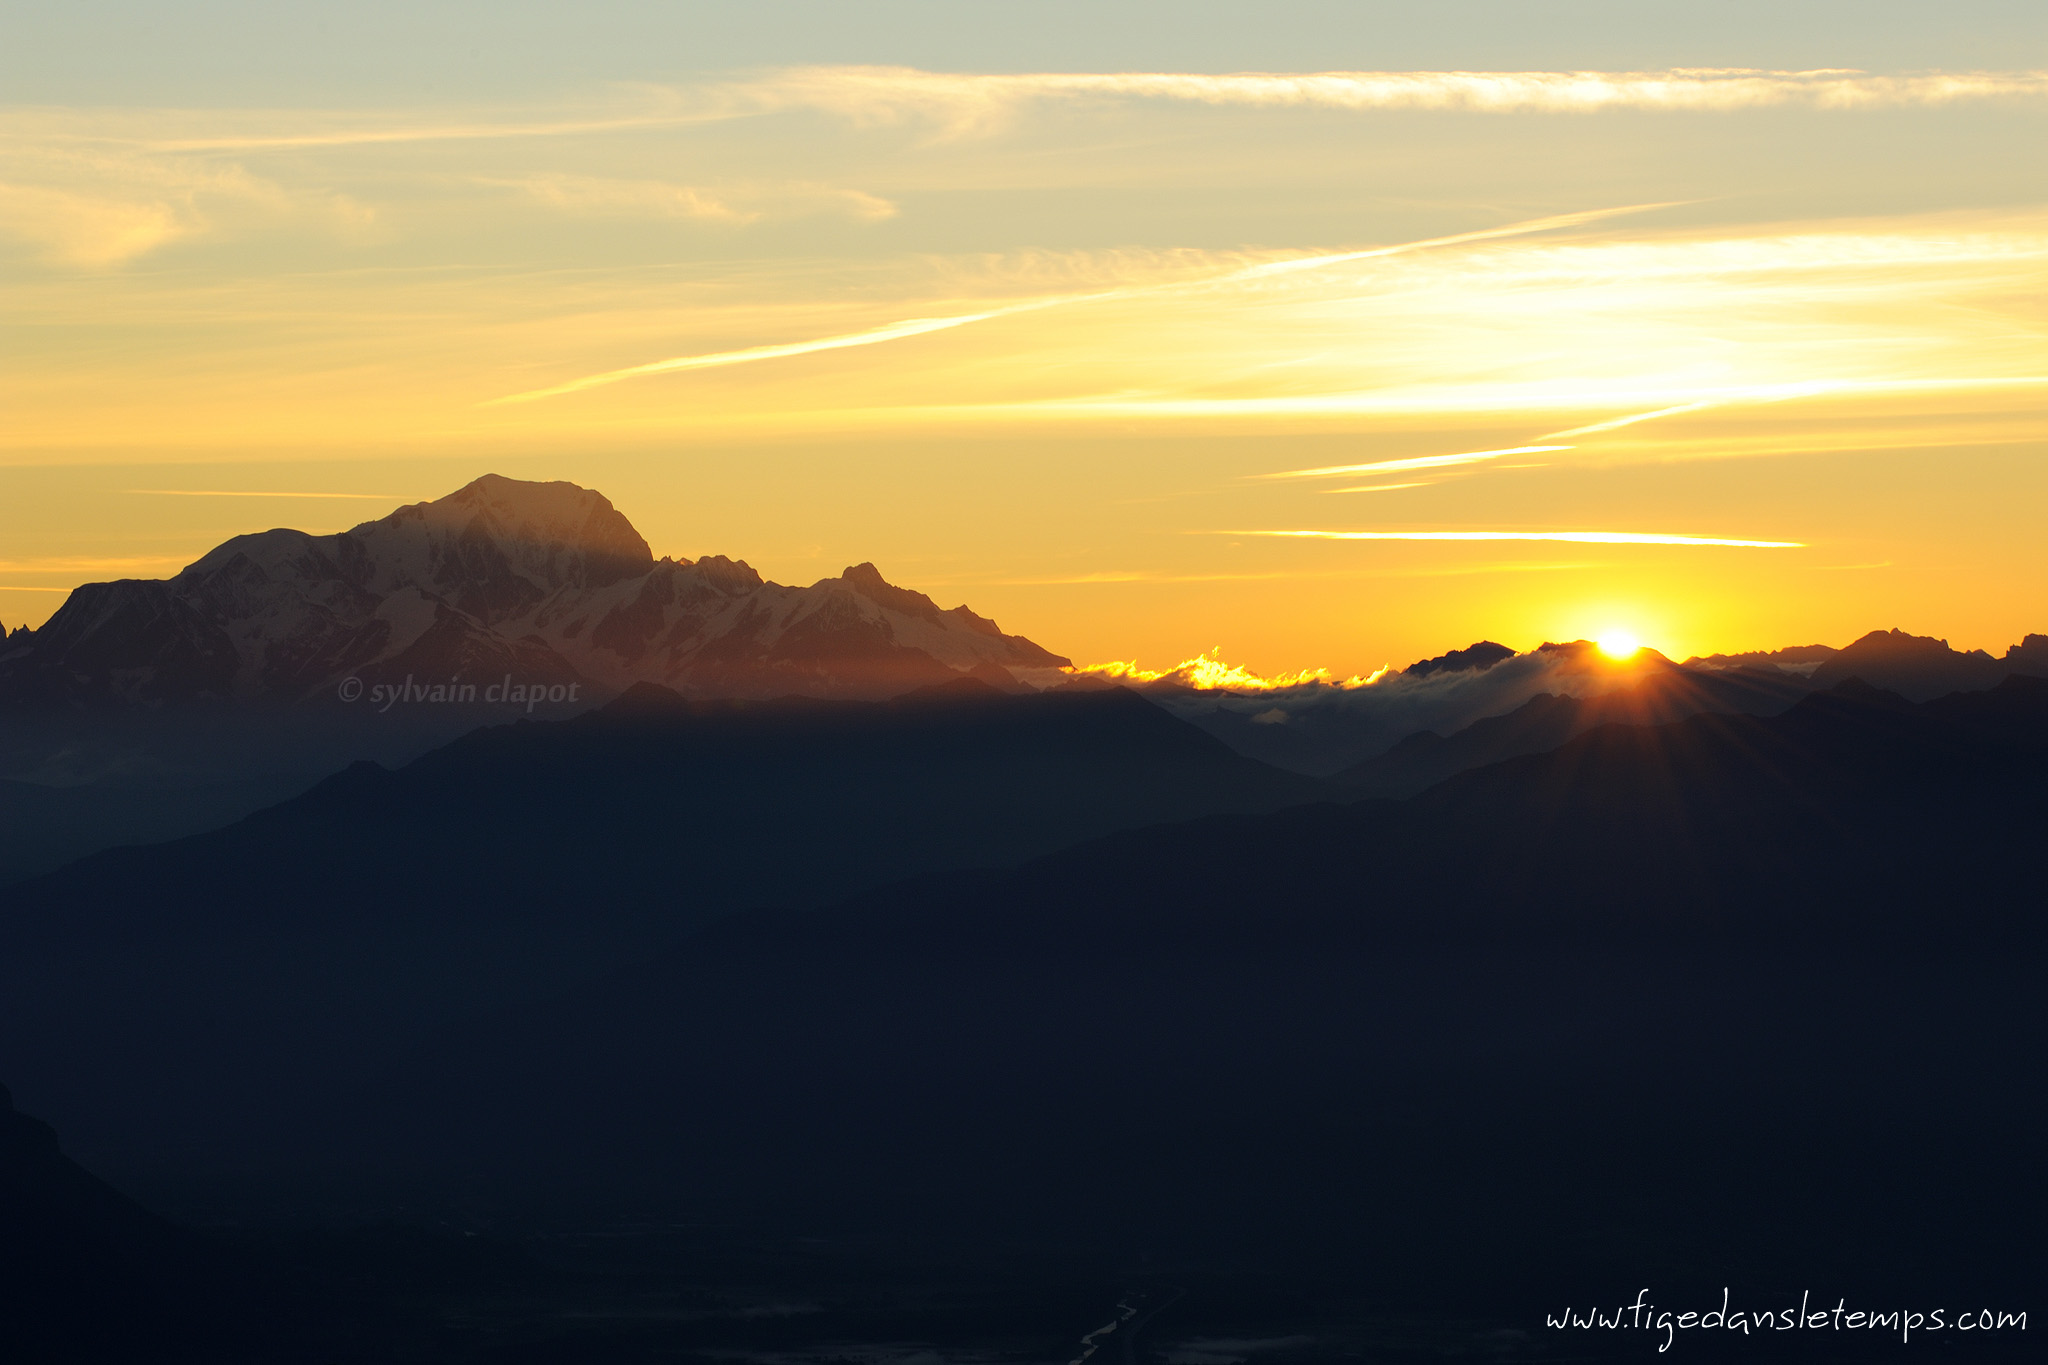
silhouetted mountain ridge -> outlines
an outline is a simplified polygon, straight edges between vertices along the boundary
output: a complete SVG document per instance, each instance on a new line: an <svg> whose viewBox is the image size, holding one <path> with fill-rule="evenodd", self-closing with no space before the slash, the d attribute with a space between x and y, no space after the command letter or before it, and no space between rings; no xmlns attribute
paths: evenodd
<svg viewBox="0 0 2048 1365"><path fill-rule="evenodd" d="M524 723L474 732L396 772L361 762L297 797L226 829L155 847L111 850L0 894L0 1064L87 1141L163 1074L190 1075L192 1087L145 1103L175 1124L225 1104L290 1107L308 1068L372 1069L434 1023L559 989L675 942L707 920L755 905L816 905L927 870L1001 866L1116 829L1222 811L1270 809L1320 798L1320 785L1249 761L1125 690L1007 696L968 678L894 702L695 700L645 684L598 711L564 722ZM51 1099L54 1090L92 1108L94 1119ZM272 1077L269 1099L245 1089L257 1075Z"/></svg>
<svg viewBox="0 0 2048 1365"><path fill-rule="evenodd" d="M2013 1067L2042 1042L2039 829L2048 817L2048 681L2019 678L1921 704L1851 681L1769 717L1702 713L1664 724L1603 724L1552 750L1466 772L1412 799L1274 805L1110 834L1007 869L944 859L946 820L981 829L1096 792L1129 802L1118 764L1154 774L1155 812L1244 763L1123 691L1004 697L965 681L901 703L705 702L645 687L578 721L483 731L399 773L363 765L222 836L94 859L9 901L0 1059L96 1164L139 1190L290 1208L629 1209L636 1220L988 1248L991 1237L1204 1264L1258 1264L1375 1283L1394 1302L1541 1322L1524 1297L1625 1280L1715 1284L1733 1266L1772 1293L1821 1264L1861 1294L2017 1295L2035 1278L2040 1094ZM718 884L776 890L690 937L662 940L647 920ZM834 895L857 856L873 880Z"/></svg>
<svg viewBox="0 0 2048 1365"><path fill-rule="evenodd" d="M1351 767L1332 780L1359 795L1397 797L1413 795L1455 774L1522 754L1546 752L1601 724L1658 724L1705 712L1765 715L1778 713L1807 693L1809 685L1801 678L1748 669L1714 672L1662 663L1649 669L1631 686L1585 696L1540 693L1508 713L1479 720L1447 737L1426 731L1409 735L1384 754Z"/></svg>
<svg viewBox="0 0 2048 1365"><path fill-rule="evenodd" d="M756 930L787 943L812 935L836 951L872 931L896 945L957 943L980 953L984 940L1059 954L1083 940L1094 950L1215 934L1248 944L1298 932L1342 942L1700 942L1821 941L1846 932L1862 944L2036 942L2046 928L2031 898L2042 888L2027 832L2048 810L2039 772L2048 755L2048 680L2012 675L1995 689L1918 704L1852 679L1772 717L1704 713L1666 724L1603 723L1554 749L1460 773L1406 802L1371 800L1130 831L977 880L969 896L950 878L928 893L897 888L861 898L862 913L732 920L704 937L739 944Z"/></svg>
<svg viewBox="0 0 2048 1365"><path fill-rule="evenodd" d="M370 687L403 679L580 683L603 692L651 679L696 695L880 697L983 667L1055 670L1069 662L961 607L943 612L925 595L890 585L867 563L803 589L770 584L745 563L718 557L656 560L636 530L602 495L566 482L536 483L485 475L452 494L327 537L280 529L232 538L167 581L126 580L79 587L43 627L0 648L0 704L57 706L115 702L296 702L330 698L346 677Z"/></svg>
<svg viewBox="0 0 2048 1365"><path fill-rule="evenodd" d="M1853 677L1921 702L1958 691L1979 690L1995 686L2008 675L2048 676L2048 636L2029 635L1997 659L1982 650L1955 651L1943 640L1914 636L1896 629L1871 632L1826 659L1811 675L1815 686L1824 688Z"/></svg>
<svg viewBox="0 0 2048 1365"><path fill-rule="evenodd" d="M1331 803L1124 832L1008 870L935 873L820 910L748 912L617 975L441 1037L361 1111L423 1139L401 1159L562 1200L618 1198L789 1227L846 1226L930 1236L976 1229L1173 1253L1372 1279L1403 1307L1579 1294L1588 1280L1712 1285L1748 1276L1752 1302L1825 1266L1866 1293L2022 1294L2041 1264L2031 1233L2043 1192L2030 1172L2043 1096L2013 1062L2048 1037L2033 981L2044 946L2036 834L2048 812L2048 683L2023 678L1924 704L1849 682L1771 717L1703 714L1657 725L1604 724L1555 749L1465 773L1408 802ZM1908 1169L1918 1183L1877 1207L1869 1192Z"/></svg>

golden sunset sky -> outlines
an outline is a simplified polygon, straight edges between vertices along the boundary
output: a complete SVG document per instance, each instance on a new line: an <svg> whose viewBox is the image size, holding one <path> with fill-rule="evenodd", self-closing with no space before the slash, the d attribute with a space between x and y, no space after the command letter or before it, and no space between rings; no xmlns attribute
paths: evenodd
<svg viewBox="0 0 2048 1365"><path fill-rule="evenodd" d="M733 554L782 582L809 582L857 561L1077 658L1166 665L1210 647L1253 669L1364 673L1488 637L1519 647L1625 628L1671 655L1826 642L1891 625L1997 651L2048 620L2048 9L2037 4L812 4L70 5L16 13L1 62L0 623L39 623L82 581L167 576L230 534L280 525L332 532L493 472L600 488L664 554Z"/></svg>

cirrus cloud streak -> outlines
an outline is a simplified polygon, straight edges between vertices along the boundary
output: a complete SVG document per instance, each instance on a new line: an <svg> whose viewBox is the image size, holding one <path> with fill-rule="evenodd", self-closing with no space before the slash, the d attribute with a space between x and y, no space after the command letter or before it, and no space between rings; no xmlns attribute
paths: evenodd
<svg viewBox="0 0 2048 1365"><path fill-rule="evenodd" d="M909 319L858 332L801 341L676 357L581 377L561 384L487 400L478 406L531 402L657 374L737 365L894 341L1006 316L1063 306L1250 281L1277 274L1291 274L1431 249L1541 233L1671 206L1667 204L1642 204L1553 215L1508 225L1353 251L1299 255L1232 269L1197 280L1123 286L1089 292L1039 297L963 315ZM1464 457L1449 457L1439 462L1455 462Z"/></svg>
<svg viewBox="0 0 2048 1365"><path fill-rule="evenodd" d="M1611 110L1726 112L1784 105L1839 110L1934 106L1984 99L2037 99L2048 95L2048 71L1880 73L1853 70L1674 69L1644 72L1556 71L1343 71L1312 73L943 73L906 68L838 66L787 69L718 91L728 108L817 109L869 124L922 117L960 134L999 127L1024 106L1055 102L1145 100L1227 106L1351 111L1422 110L1490 113L1590 113Z"/></svg>
<svg viewBox="0 0 2048 1365"><path fill-rule="evenodd" d="M1555 452L1573 449L1570 445L1528 445L1500 449L1452 454L1394 459L1365 463L1330 466L1270 473L1260 477L1276 479L1350 476L1459 466L1487 462L1513 455Z"/></svg>
<svg viewBox="0 0 2048 1365"><path fill-rule="evenodd" d="M1319 530L1261 530L1217 532L1213 534L1348 541L1418 541L1485 542L1513 541L1757 548L1805 548L1802 542L1710 537L1655 533L1592 531L1512 531L1490 530L1452 531L1341 531Z"/></svg>

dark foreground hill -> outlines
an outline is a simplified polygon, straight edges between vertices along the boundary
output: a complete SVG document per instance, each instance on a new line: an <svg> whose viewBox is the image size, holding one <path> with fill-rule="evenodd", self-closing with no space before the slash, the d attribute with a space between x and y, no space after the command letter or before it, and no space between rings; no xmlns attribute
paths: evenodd
<svg viewBox="0 0 2048 1365"><path fill-rule="evenodd" d="M815 905L931 870L1001 867L1119 829L1225 811L1268 810L1317 798L1317 783L1256 764L1123 690L1008 696L968 679L893 702L701 703L645 686L591 716L477 732L394 773L366 763L228 829L156 847L112 850L0 894L0 1071L114 1176L210 1149L207 1125L230 1109L261 1123L330 1086L329 1071L372 1071L424 1029L560 989L668 947L713 918L751 907Z"/></svg>
<svg viewBox="0 0 2048 1365"><path fill-rule="evenodd" d="M1086 1261L1165 1297L1156 1344L1200 1356L1203 1342L1306 1337L1272 1359L1651 1358L1651 1334L1563 1337L1542 1326L1546 1311L1630 1302L1643 1287L1664 1307L1798 1307L2028 1310L2043 1277L2043 1044L2040 830L2048 820L2048 683L2022 679L1920 705L1849 683L1771 718L1703 714L1667 726L1604 726L1557 749L1466 774L1410 801L1299 806L1123 832L1004 871L955 866L826 905L745 912L553 997L416 1021L401 1057L365 1008L323 1048L242 1012L225 1028L204 1018L218 983L250 979L224 907L168 902L132 977L96 983L93 1012L14 1012L6 1044L151 1194L242 1211L285 1208L590 1229L715 1228L728 1257L767 1243L810 1248L810 1299L875 1272L884 1248L918 1247L929 1300L949 1273ZM300 997L403 1002L422 953L394 929L438 904L417 898L352 951L286 978ZM658 1359L734 1347L685 1314L635 1320L633 1348L587 1312L518 1359ZM1739 1341L1744 1358L1898 1359L1899 1340L1884 1334ZM148 983L166 941L215 945L173 961L211 984L167 993ZM457 812L450 790L397 812L386 833ZM98 960L142 933L140 917L97 920ZM1971 1341L1971 1359L2020 1358L2032 1338ZM822 1329L784 1351L804 1359L845 1353ZM310 887L342 870L280 851ZM1672 1351L1723 1359L1730 1341L1680 1338ZM348 1043L374 1044L382 1065L353 1063ZM595 873L577 906L609 908Z"/></svg>
<svg viewBox="0 0 2048 1365"><path fill-rule="evenodd" d="M233 1334L225 1328L231 1307L197 1238L150 1214L67 1159L48 1125L14 1111L10 1092L0 1086L0 1357L15 1361L198 1360Z"/></svg>
<svg viewBox="0 0 2048 1365"><path fill-rule="evenodd" d="M1789 1296L2024 1306L2046 1267L2033 1228L2048 1205L2034 1150L2048 1107L2034 1061L2048 1037L2038 991L2043 900L2035 838L2047 817L2048 685L2026 680L1921 706L1851 685L1769 720L1707 715L1664 727L1606 727L1556 751L1471 774L1404 805L1327 806L1124 834L1002 874L933 877L818 914L743 916L608 982L439 1042L352 1112L354 1175L416 1192L454 1188L550 1210L660 1210L800 1233L937 1239L967 1258L1016 1243L1120 1253L1126 1262L1282 1275L1307 1296L1375 1296L1385 1312L1464 1314L1533 1334L1548 1303L1655 1294L1772 1303ZM1820 1358L1867 1359L1863 1345L1832 1343Z"/></svg>

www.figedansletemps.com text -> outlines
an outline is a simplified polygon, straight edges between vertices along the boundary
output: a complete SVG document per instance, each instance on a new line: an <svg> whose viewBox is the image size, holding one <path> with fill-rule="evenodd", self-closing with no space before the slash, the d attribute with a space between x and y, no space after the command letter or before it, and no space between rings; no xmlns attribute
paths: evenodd
<svg viewBox="0 0 2048 1365"><path fill-rule="evenodd" d="M1911 1340L1914 1333L1944 1332L1955 1333L2026 1331L2027 1313L1981 1308L1888 1309L1884 1310L1850 1309L1843 1298L1832 1308L1812 1308L1811 1293L1803 1294L1799 1308L1757 1311L1730 1308L1730 1291L1724 1287L1720 1309L1704 1311L1669 1311L1649 1302L1647 1287L1634 1300L1609 1312L1603 1307L1567 1308L1557 1315L1545 1313L1546 1326L1559 1330L1646 1330L1662 1335L1657 1352L1668 1351L1681 1331L1739 1332L1744 1335L1807 1331L1896 1333L1902 1343Z"/></svg>

